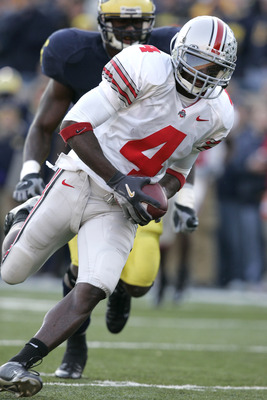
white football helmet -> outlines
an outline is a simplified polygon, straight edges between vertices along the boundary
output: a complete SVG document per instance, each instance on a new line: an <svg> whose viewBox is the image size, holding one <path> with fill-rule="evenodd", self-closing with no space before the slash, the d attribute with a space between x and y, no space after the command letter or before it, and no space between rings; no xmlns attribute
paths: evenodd
<svg viewBox="0 0 267 400"><path fill-rule="evenodd" d="M177 82L190 94L195 96L196 100L200 98L214 98L218 97L222 90L227 87L234 71L236 64L237 43L233 33L229 26L217 17L209 16L202 16L191 19L181 29L173 38L171 42L171 57ZM214 90L219 86L221 90Z"/></svg>
<svg viewBox="0 0 267 400"><path fill-rule="evenodd" d="M99 0L98 9L98 25L104 43L119 51L133 44L140 44L147 43L155 21L155 6L153 0ZM117 20L125 21L124 25L115 27L113 23ZM128 26L133 26L134 30L127 29Z"/></svg>

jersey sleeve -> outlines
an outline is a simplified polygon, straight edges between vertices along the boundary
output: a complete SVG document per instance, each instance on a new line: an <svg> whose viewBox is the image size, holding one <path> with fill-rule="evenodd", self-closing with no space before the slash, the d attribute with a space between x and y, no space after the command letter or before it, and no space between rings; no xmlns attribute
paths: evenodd
<svg viewBox="0 0 267 400"><path fill-rule="evenodd" d="M153 94L158 90L161 90L166 79L167 64L165 60L166 55L155 47L150 45L135 45L125 49L107 63L103 70L101 85L108 98L114 99L114 94L122 108L126 108L139 98Z"/></svg>
<svg viewBox="0 0 267 400"><path fill-rule="evenodd" d="M115 57L109 61L103 69L102 80L99 86L86 93L72 108L64 119L80 122L85 120L90 122L94 128L103 123L120 109L128 107L135 101L142 96L147 96L154 95L155 91L160 87L160 79L162 84L167 75L163 73L164 63L161 59L161 53L158 49L151 46L140 46L138 45L124 50ZM155 64L156 62L157 68L151 68L152 63L151 58ZM144 48L151 51L141 51ZM163 85L161 90L165 90L165 86ZM156 56L152 56L155 52Z"/></svg>
<svg viewBox="0 0 267 400"><path fill-rule="evenodd" d="M192 153L183 159L181 159L173 164L168 168L166 172L177 177L177 180L178 178L182 184L182 182L184 183L186 179L189 174L191 169L195 162L198 156L199 152L195 151L192 152Z"/></svg>
<svg viewBox="0 0 267 400"><path fill-rule="evenodd" d="M233 127L235 115L232 101L228 93L224 90L217 100L213 103L212 107L212 111L215 117L214 129L208 136L199 141L195 143L194 148L195 151L202 151L207 150L217 145L223 141L228 135Z"/></svg>
<svg viewBox="0 0 267 400"><path fill-rule="evenodd" d="M47 76L65 85L69 84L64 80L64 66L66 61L66 57L72 53L74 44L74 32L70 29L62 29L52 34L46 41L41 50L41 54L40 61L42 73Z"/></svg>
<svg viewBox="0 0 267 400"><path fill-rule="evenodd" d="M170 167L168 172L175 175L175 173L182 174L186 178L188 175L198 156L201 151L208 150L221 143L228 135L232 128L234 121L234 111L233 104L228 94L224 91L218 98L211 103L207 103L206 107L210 106L210 111L213 116L213 123L212 130L207 134L203 137L195 142L189 155L182 159L178 160Z"/></svg>
<svg viewBox="0 0 267 400"><path fill-rule="evenodd" d="M95 128L103 123L116 113L118 109L115 109L110 101L110 100L102 90L100 86L99 86L84 94L78 101L68 112L64 118L64 121L72 121L79 122L88 121Z"/></svg>

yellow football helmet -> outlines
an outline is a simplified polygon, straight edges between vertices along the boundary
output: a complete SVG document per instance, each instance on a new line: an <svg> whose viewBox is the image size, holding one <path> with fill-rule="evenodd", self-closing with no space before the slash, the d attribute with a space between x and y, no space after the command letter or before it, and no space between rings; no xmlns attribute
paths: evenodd
<svg viewBox="0 0 267 400"><path fill-rule="evenodd" d="M23 83L22 77L20 73L16 70L8 66L7 66L0 69L0 95L14 95L18 93L22 87Z"/></svg>
<svg viewBox="0 0 267 400"><path fill-rule="evenodd" d="M120 50L133 44L147 43L155 20L155 6L153 0L99 0L98 9L98 23L104 44L121 51Z"/></svg>

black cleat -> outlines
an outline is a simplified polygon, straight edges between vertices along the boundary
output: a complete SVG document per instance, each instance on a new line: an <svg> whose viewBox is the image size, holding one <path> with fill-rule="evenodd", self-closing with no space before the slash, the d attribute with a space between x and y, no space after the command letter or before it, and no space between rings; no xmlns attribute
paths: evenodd
<svg viewBox="0 0 267 400"><path fill-rule="evenodd" d="M68 339L67 344L67 348L64 354L62 362L55 372L55 376L60 378L69 379L81 379L83 371L85 367L87 359L87 352L86 335L75 335Z"/></svg>
<svg viewBox="0 0 267 400"><path fill-rule="evenodd" d="M110 296L108 300L107 306L106 319L106 323L108 330L112 333L117 333L121 332L127 322L130 314L131 302L131 297L126 291L121 283L119 282L114 291Z"/></svg>
<svg viewBox="0 0 267 400"><path fill-rule="evenodd" d="M82 377L82 373L85 366L85 363L78 362L72 361L68 360L70 361L64 362L59 366L55 372L55 376L60 378L69 379L79 379Z"/></svg>
<svg viewBox="0 0 267 400"><path fill-rule="evenodd" d="M37 202L39 200L40 196L35 196L35 197L28 199L25 203L21 204L9 211L5 217L4 226L4 234L7 235L14 222L18 223L16 222L24 221L27 217Z"/></svg>
<svg viewBox="0 0 267 400"><path fill-rule="evenodd" d="M0 367L0 391L6 391L15 394L16 397L31 397L37 393L41 390L43 385L40 377L37 372L31 372L26 369L23 365L17 362L10 361Z"/></svg>

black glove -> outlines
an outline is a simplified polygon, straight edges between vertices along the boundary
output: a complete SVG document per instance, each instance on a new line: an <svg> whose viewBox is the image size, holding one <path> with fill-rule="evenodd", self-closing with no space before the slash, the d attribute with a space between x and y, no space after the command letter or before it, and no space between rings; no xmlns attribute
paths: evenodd
<svg viewBox="0 0 267 400"><path fill-rule="evenodd" d="M25 201L30 198L41 194L45 187L43 180L38 173L32 173L25 175L25 176L22 180L18 182L13 193L13 199L19 202L21 202Z"/></svg>
<svg viewBox="0 0 267 400"><path fill-rule="evenodd" d="M197 217L194 209L185 206L179 205L179 204L175 202L174 204L173 219L174 232L176 233L181 232L193 232L197 228L199 224L198 217Z"/></svg>
<svg viewBox="0 0 267 400"><path fill-rule="evenodd" d="M142 190L143 186L150 183L150 178L146 177L127 176L118 171L107 183L115 192L115 198L122 209L124 216L134 224L146 225L152 220L152 216L146 211L142 204L142 202L148 203L156 207L160 207L160 203L151 197L145 194Z"/></svg>

